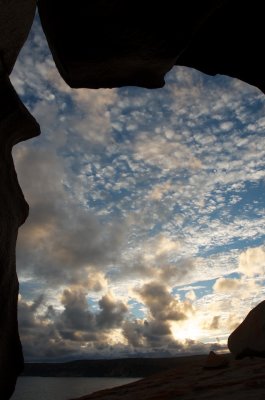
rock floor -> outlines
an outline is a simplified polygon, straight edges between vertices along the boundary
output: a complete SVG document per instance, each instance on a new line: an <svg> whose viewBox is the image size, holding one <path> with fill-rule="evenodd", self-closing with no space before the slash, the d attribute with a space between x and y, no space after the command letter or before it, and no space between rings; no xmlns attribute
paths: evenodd
<svg viewBox="0 0 265 400"><path fill-rule="evenodd" d="M221 369L214 369L210 370L203 367L207 356L197 359L191 357L177 368L166 372L157 374L130 384L110 389L104 390L79 398L79 400L173 400L181 399L186 400L196 399L233 400L265 400L265 359L256 358L252 359L248 358L241 360L233 360L231 356L227 355L229 358L229 366Z"/></svg>

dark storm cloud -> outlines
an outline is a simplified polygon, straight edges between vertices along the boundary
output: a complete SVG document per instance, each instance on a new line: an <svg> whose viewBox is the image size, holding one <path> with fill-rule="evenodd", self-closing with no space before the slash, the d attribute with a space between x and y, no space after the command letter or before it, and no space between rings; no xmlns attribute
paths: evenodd
<svg viewBox="0 0 265 400"><path fill-rule="evenodd" d="M195 340L185 340L184 342L176 340L172 335L168 321L159 321L151 320L149 321L135 320L133 321L126 321L123 325L123 333L128 342L132 353L135 352L136 354L147 353L148 355L159 356L175 356L178 354L184 354L188 352L195 353L205 353L211 350L223 349L222 347L215 343L211 345L207 345Z"/></svg>
<svg viewBox="0 0 265 400"><path fill-rule="evenodd" d="M108 295L104 295L98 304L101 310L99 314L97 314L96 321L98 327L103 329L110 328L119 327L124 319L125 316L128 311L128 307L124 303L120 301L115 301L112 296Z"/></svg>
<svg viewBox="0 0 265 400"><path fill-rule="evenodd" d="M192 306L189 301L181 302L171 294L166 285L159 282L154 281L143 285L142 287L135 290L139 298L147 309L148 318L142 320L126 321L123 325L123 333L127 340L129 345L136 347L145 347L151 349L159 347L161 348L172 347L179 349L185 347L174 339L171 330L171 322L185 320L189 314L193 312Z"/></svg>
<svg viewBox="0 0 265 400"><path fill-rule="evenodd" d="M151 349L154 347L162 347L174 342L169 325L166 321L159 321L153 320L149 321L145 320L144 321L138 320L133 321L126 321L123 326L123 333L128 342L128 344L134 347L145 347Z"/></svg>
<svg viewBox="0 0 265 400"><path fill-rule="evenodd" d="M180 342L173 337L170 327L170 320L163 319L166 314L168 318L176 318L176 314L171 315L170 312L162 315L151 299L157 288L159 298L164 300L163 306L166 307L166 299L171 300L164 287L153 284L148 287L144 287L142 291L148 300L147 302L152 309L150 317L144 320L127 320L128 308L122 301L115 299L109 294L102 297L98 303L99 311L92 312L88 305L87 298L84 291L80 289L67 289L62 293L61 300L63 308L55 310L52 306L48 304L42 296L38 297L34 302L28 303L21 299L19 305L20 332L24 351L27 361L50 360L61 360L74 358L97 357L104 353L104 357L114 357L144 354L160 356L181 354L188 351L193 352L205 352L209 350L209 346L193 341ZM120 328L126 343L109 344L110 338L113 334L113 328Z"/></svg>
<svg viewBox="0 0 265 400"><path fill-rule="evenodd" d="M94 315L88 310L88 306L86 297L83 291L72 291L66 289L63 293L62 299L61 301L64 307L64 310L61 314L57 326L60 332L66 329L74 331L80 331L93 330L94 326Z"/></svg>
<svg viewBox="0 0 265 400"><path fill-rule="evenodd" d="M164 321L176 321L183 320L187 318L187 313L192 311L192 305L188 302L181 302L170 293L166 285L159 282L154 281L144 285L139 289L136 290L140 297L142 301L149 310L151 315L155 320Z"/></svg>
<svg viewBox="0 0 265 400"><path fill-rule="evenodd" d="M65 289L62 294L61 301L64 310L55 310L52 306L45 303L42 295L32 303L27 303L21 298L19 304L19 321L21 338L26 357L33 359L52 357L59 357L63 354L68 355L80 354L84 348L95 354L99 349L99 347L108 347L108 335L113 328L122 326L123 321L127 312L127 306L119 300L115 300L112 295L104 295L98 303L100 311L96 312L92 312L89 308L86 295L82 289Z"/></svg>
<svg viewBox="0 0 265 400"><path fill-rule="evenodd" d="M29 305L25 302L23 301L19 301L18 306L19 323L20 329L22 329L34 327L35 323L35 319L34 314L41 304L42 304L44 297L43 295L40 295L33 303Z"/></svg>

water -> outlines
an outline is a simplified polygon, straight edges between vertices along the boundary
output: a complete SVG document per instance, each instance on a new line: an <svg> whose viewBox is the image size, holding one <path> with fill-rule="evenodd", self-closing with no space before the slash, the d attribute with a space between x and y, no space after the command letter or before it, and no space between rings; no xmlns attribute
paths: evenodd
<svg viewBox="0 0 265 400"><path fill-rule="evenodd" d="M139 379L135 378L73 378L69 377L65 378L27 377L20 377L17 382L16 390L10 400L46 400L50 399L55 400L66 400L86 395L96 391L104 389L122 385L133 382Z"/></svg>

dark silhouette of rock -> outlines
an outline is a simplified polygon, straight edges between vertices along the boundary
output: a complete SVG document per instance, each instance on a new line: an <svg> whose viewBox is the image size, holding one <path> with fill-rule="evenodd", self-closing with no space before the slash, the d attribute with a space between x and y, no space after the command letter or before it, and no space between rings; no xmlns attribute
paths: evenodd
<svg viewBox="0 0 265 400"><path fill-rule="evenodd" d="M164 76L175 64L195 68L211 75L223 74L238 78L259 88L264 91L264 73L265 63L263 55L263 44L264 28L262 3L257 0L242 2L233 2L226 0L220 0L199 2L195 0L176 2L166 0L159 2L136 0L132 1L114 0L103 0L86 2L77 0L73 3L49 0L39 0L38 5L42 25L57 67L62 76L69 85L74 88L83 87L93 88L131 85L152 88L161 87L164 83Z"/></svg>
<svg viewBox="0 0 265 400"><path fill-rule="evenodd" d="M36 9L36 0L5 0L0 2L0 52L1 62L4 67L5 71L8 75L10 74L17 58L19 52L27 37L32 24Z"/></svg>
<svg viewBox="0 0 265 400"><path fill-rule="evenodd" d="M23 224L27 217L28 213L28 206L18 183L11 152L14 145L21 141L26 140L39 134L39 126L19 99L10 82L6 75L0 76L0 394L1 400L5 400L9 399L14 390L17 377L23 367L23 356L18 332L17 313L18 283L16 272L16 266L15 251L18 228Z"/></svg>
<svg viewBox="0 0 265 400"><path fill-rule="evenodd" d="M128 85L141 86L148 88L156 88L164 85L164 76L174 65L181 54L196 34L203 23L224 1L215 0L200 2L193 0L178 2L167 0L156 2L148 0L134 0L130 1L114 0L83 1L67 2L48 0L39 0L38 7L43 28L57 67L62 76L69 85L74 88L83 87L93 88L106 87L116 87Z"/></svg>
<svg viewBox="0 0 265 400"><path fill-rule="evenodd" d="M246 317L243 321L231 334L228 339L228 347L231 352L237 360L246 357L251 356L265 357L265 301L263 301L250 311Z"/></svg>
<svg viewBox="0 0 265 400"><path fill-rule="evenodd" d="M177 64L192 67L210 75L221 74L237 78L250 84L256 86L264 92L265 88L264 70L265 66L265 60L263 56L264 18L262 3L257 0L251 1L228 1L224 2L217 12L212 14L204 23L188 47L177 61Z"/></svg>
<svg viewBox="0 0 265 400"><path fill-rule="evenodd" d="M214 369L225 368L229 366L229 360L227 356L228 355L218 354L212 351L211 350L205 362L204 367L206 369Z"/></svg>
<svg viewBox="0 0 265 400"><path fill-rule="evenodd" d="M195 359L191 356L180 362L179 367L153 375L147 378L125 385L99 391L79 398L79 400L132 400L136 399L147 400L174 400L172 399L191 400L197 399L204 400L208 399L229 400L238 400L263 399L265 395L265 359L244 360L236 361L232 359L229 368L225 368L218 370L211 370L202 368L203 356Z"/></svg>
<svg viewBox="0 0 265 400"><path fill-rule="evenodd" d="M28 207L18 183L11 152L13 146L19 142L30 138L39 134L39 126L20 100L10 82L8 76L12 70L19 52L25 41L31 27L36 8L36 0L9 0L0 2L0 396L1 400L6 400L10 398L14 390L17 378L23 367L23 355L18 332L17 313L18 281L16 271L15 251L17 234L19 226L23 224L28 214Z"/></svg>

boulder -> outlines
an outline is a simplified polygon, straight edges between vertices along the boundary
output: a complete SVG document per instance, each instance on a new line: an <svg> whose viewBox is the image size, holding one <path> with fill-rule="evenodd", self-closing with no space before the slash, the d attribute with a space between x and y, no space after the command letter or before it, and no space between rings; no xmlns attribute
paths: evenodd
<svg viewBox="0 0 265 400"><path fill-rule="evenodd" d="M228 355L218 354L212 351L210 351L209 355L208 355L204 365L204 369L214 369L225 368L229 366L229 360L227 356Z"/></svg>
<svg viewBox="0 0 265 400"><path fill-rule="evenodd" d="M228 339L228 347L230 351L235 357L236 359L240 359L248 356L253 357L251 356L265 357L265 301L263 301L251 310L243 321L231 334Z"/></svg>

